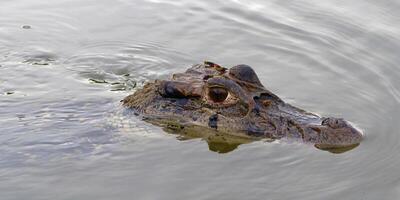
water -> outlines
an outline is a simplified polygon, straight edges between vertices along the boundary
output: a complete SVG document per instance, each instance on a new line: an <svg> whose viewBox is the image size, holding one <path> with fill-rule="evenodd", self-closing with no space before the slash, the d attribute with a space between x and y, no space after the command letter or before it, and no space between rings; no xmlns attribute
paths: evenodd
<svg viewBox="0 0 400 200"><path fill-rule="evenodd" d="M2 0L0 4L0 183L1 199L199 199L398 199L400 195L400 148L399 144L400 61L399 1L344 1L307 1L219 0L215 1L181 0L120 0L116 1L72 0L47 1L35 0ZM302 144L279 142L268 143L260 141L242 145L230 153L220 154L210 151L206 143L199 139L180 141L176 137L124 113L119 101L149 80L165 77L204 60L211 60L225 66L244 63L254 67L264 85L289 103L309 111L350 120L364 131L366 138L359 147L342 154L334 154Z"/></svg>

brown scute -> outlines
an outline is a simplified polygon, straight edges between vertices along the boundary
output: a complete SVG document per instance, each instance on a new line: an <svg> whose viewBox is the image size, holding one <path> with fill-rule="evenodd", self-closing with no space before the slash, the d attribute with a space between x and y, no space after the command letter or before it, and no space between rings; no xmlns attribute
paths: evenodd
<svg viewBox="0 0 400 200"><path fill-rule="evenodd" d="M209 61L204 61L204 65L208 68L213 68L217 71L221 73L223 73L228 69L226 68L225 68L219 65Z"/></svg>

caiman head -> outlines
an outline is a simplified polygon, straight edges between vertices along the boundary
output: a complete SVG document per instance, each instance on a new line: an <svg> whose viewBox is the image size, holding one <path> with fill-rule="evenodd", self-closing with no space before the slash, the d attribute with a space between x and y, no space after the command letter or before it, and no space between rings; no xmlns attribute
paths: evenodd
<svg viewBox="0 0 400 200"><path fill-rule="evenodd" d="M362 139L362 133L345 120L338 118L322 117L287 104L263 86L253 69L246 65L238 65L228 69L210 62L193 66L182 73L173 74L171 80L158 80L146 84L143 88L128 96L122 101L124 106L132 108L137 115L141 115L146 121L163 126L174 126L182 128L193 126L200 127L199 131L212 129L222 134L255 139L260 138L299 140L306 143L314 144L317 148L326 149L356 147Z"/></svg>

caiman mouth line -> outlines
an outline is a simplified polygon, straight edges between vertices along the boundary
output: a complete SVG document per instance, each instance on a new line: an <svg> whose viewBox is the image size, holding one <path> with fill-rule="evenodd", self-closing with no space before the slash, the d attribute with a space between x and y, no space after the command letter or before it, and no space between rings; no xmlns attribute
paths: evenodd
<svg viewBox="0 0 400 200"><path fill-rule="evenodd" d="M181 123L181 127L202 127L206 130L213 130L220 134L241 136L255 139L266 138L279 139L284 138L298 140L302 142L314 144L318 148L337 153L354 148L362 141L363 133L349 122L341 118L323 117L303 110L286 103L263 86L252 68L246 65L238 65L229 69L210 62L194 65L183 73L175 73L170 80L158 80L148 83L141 89L123 99L123 105L134 110L142 116L146 121L164 127L169 127L168 123L157 123L161 119L168 121L174 121L175 125ZM200 128L194 129L203 132Z"/></svg>

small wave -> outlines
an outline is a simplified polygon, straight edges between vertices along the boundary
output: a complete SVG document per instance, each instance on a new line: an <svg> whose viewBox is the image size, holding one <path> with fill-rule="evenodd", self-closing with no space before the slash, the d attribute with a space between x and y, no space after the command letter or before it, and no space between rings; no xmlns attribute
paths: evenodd
<svg viewBox="0 0 400 200"><path fill-rule="evenodd" d="M94 43L86 45L79 50L75 52L75 55L71 56L63 61L66 68L79 74L79 76L92 82L108 84L112 91L115 85L122 85L128 90L133 89L136 85L141 86L147 81L158 78L167 77L173 72L181 70L189 64L189 56L184 54L162 46L162 45L151 43L129 44L128 42L114 41Z"/></svg>

